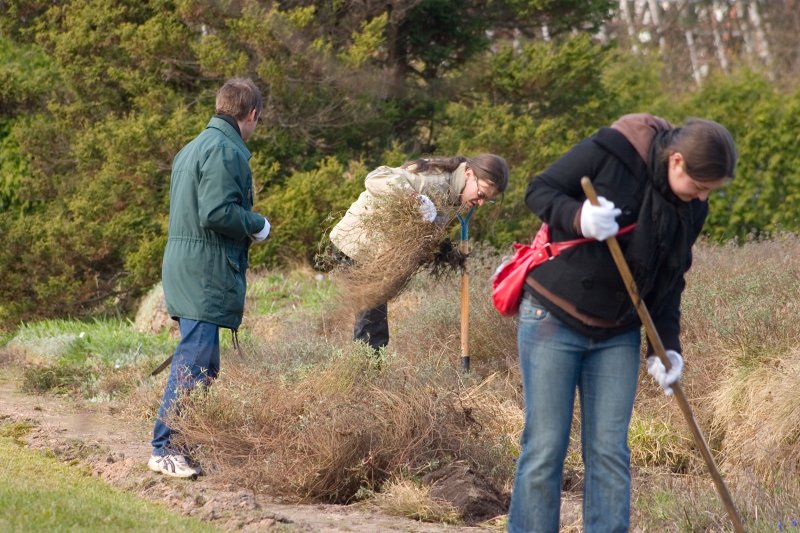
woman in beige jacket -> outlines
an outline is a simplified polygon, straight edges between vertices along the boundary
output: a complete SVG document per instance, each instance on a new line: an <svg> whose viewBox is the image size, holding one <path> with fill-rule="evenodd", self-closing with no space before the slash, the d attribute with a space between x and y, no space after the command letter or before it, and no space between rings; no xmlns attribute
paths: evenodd
<svg viewBox="0 0 800 533"><path fill-rule="evenodd" d="M409 161L399 167L380 166L368 174L365 180L365 190L350 207L344 217L331 231L330 239L340 252L354 261L358 261L371 244L361 224L362 217L371 210L375 198L401 189L419 197L421 217L430 223L436 219L436 208L428 196L446 197L451 205L468 209L483 205L505 191L508 181L508 165L502 157L488 153L469 158L463 156L428 158ZM363 310L357 313L353 338L367 343L376 351L388 344L389 338L387 311L387 304L383 303L374 308Z"/></svg>

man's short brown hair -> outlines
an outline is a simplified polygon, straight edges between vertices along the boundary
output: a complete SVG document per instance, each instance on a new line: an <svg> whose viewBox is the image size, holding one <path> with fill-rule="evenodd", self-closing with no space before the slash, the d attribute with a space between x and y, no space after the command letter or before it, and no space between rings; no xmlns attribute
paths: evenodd
<svg viewBox="0 0 800 533"><path fill-rule="evenodd" d="M260 116L263 108L263 99L260 91L253 81L247 78L232 78L225 82L223 86L218 90L216 97L215 114L226 114L232 116L238 120L244 120L254 108L258 116Z"/></svg>

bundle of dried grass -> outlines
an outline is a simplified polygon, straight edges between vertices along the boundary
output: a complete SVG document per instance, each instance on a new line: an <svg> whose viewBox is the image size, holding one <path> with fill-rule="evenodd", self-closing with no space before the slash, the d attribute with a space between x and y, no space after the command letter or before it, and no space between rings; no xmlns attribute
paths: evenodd
<svg viewBox="0 0 800 533"><path fill-rule="evenodd" d="M387 480L429 470L431 465L456 460L466 461L500 488L513 469L513 456L502 451L517 438L522 414L503 393L504 383L491 379L475 384L461 383L458 371L436 359L411 365L395 358L377 369L367 354L368 347L352 343L350 352L333 358L310 371L290 376L253 371L252 365L234 360L211 389L184 397L181 413L169 420L176 432L176 442L197 451L193 454L210 474L216 474L253 488L269 489L270 493L294 501L322 501L346 503L358 498L359 490L378 491Z"/></svg>
<svg viewBox="0 0 800 533"><path fill-rule="evenodd" d="M745 371L730 372L711 396L711 402L715 409L714 431L725 436L722 464L732 470L748 471L756 473L760 479L775 483L785 476L791 478L800 470L800 432L796 422L800 416L800 404L796 377L800 371L800 349L796 349L783 358L765 358L760 364Z"/></svg>
<svg viewBox="0 0 800 533"><path fill-rule="evenodd" d="M440 244L446 237L449 224L455 216L455 208L446 204L446 198L430 196L438 211L437 221L425 222L421 217L418 198L405 192L398 192L376 198L371 211L362 218L358 241L363 243L353 261L336 267L331 275L339 284L343 304L355 311L372 308L389 301L401 294L414 274L425 264L431 261Z"/></svg>
<svg viewBox="0 0 800 533"><path fill-rule="evenodd" d="M391 515L402 516L426 522L435 522L451 524L456 524L460 522L460 513L451 502L435 498L431 494L430 487L408 479L398 478L384 484L382 492L376 498L377 505L384 511Z"/></svg>

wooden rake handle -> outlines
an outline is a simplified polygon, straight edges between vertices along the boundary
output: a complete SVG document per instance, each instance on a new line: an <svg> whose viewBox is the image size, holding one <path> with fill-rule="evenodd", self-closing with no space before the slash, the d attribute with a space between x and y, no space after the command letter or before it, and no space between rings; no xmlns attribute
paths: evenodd
<svg viewBox="0 0 800 533"><path fill-rule="evenodd" d="M706 463L718 492L733 525L734 531L738 533L746 532L744 526L725 483L715 463L706 439L701 431L678 380L671 385L674 395L690 429L696 443ZM616 238L612 236L606 241L613 258L640 319L645 328L647 336L656 354L664 364L665 368L669 370L671 366L664 347L649 313L645 305L640 298L635 282ZM600 205L589 177L582 177L581 185L586 196L593 205Z"/></svg>
<svg viewBox="0 0 800 533"><path fill-rule="evenodd" d="M469 276L467 268L466 257L469 253L469 222L475 211L475 207L472 207L466 215L456 214L461 226L461 238L459 247L459 251L465 256L464 264L461 274L460 297L460 335L461 357L461 367L464 372L468 372L470 368L469 339Z"/></svg>

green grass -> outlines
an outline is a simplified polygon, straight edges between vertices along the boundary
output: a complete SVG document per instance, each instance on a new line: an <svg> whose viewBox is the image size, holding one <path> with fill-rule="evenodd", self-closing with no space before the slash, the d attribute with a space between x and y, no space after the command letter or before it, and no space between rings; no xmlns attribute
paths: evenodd
<svg viewBox="0 0 800 533"><path fill-rule="evenodd" d="M88 362L95 362L111 366L120 367L136 363L144 360L161 358L173 351L177 341L166 334L157 335L135 332L130 321L115 319L96 319L92 321L82 322L70 320L47 320L23 324L8 343L9 346L28 354L57 361L63 364L82 364Z"/></svg>
<svg viewBox="0 0 800 533"><path fill-rule="evenodd" d="M148 502L110 487L103 483L40 453L22 448L9 435L1 435L0 440L0 531L27 532L104 532L108 531L143 532L162 531L185 532L210 532L219 530L198 520L179 515L157 504Z"/></svg>
<svg viewBox="0 0 800 533"><path fill-rule="evenodd" d="M34 361L34 365L27 367L24 372L23 390L34 393L77 394L96 401L101 401L120 397L133 388L154 367L174 351L177 341L166 332L158 335L137 332L130 321L111 318L99 318L91 321L47 320L22 324L14 336L6 344L7 349Z"/></svg>
<svg viewBox="0 0 800 533"><path fill-rule="evenodd" d="M13 337L15 333L8 331L0 331L0 348L5 347L8 343Z"/></svg>
<svg viewBox="0 0 800 533"><path fill-rule="evenodd" d="M33 425L27 422L18 422L16 423L0 425L0 438L5 438L10 439L15 443L19 445L24 445L23 437L27 435L33 427Z"/></svg>
<svg viewBox="0 0 800 533"><path fill-rule="evenodd" d="M315 274L302 270L294 270L285 274L277 273L271 273L258 277L248 285L248 313L256 315L267 315L287 309L291 311L299 307L308 310L317 310L324 303L330 299L336 289L327 277L317 279Z"/></svg>
<svg viewBox="0 0 800 533"><path fill-rule="evenodd" d="M629 430L629 445L631 452L631 461L632 465L649 467L658 466L667 467L671 472L678 473L686 472L692 462L692 442L690 438L680 432L681 428L674 428L667 422L648 413L642 413L635 410L631 422Z"/></svg>

